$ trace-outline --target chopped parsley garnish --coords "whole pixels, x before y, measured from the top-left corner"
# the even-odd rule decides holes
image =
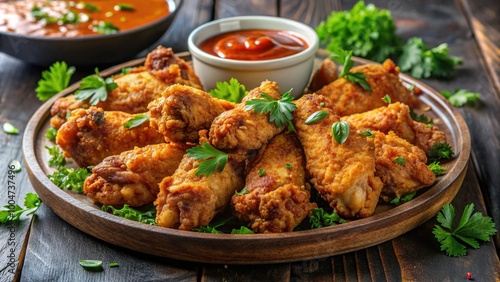
[[[464,89],[456,89],[452,92],[445,90],[444,90],[440,92],[453,106],[457,107],[461,107],[467,105],[473,105],[478,102],[480,98],[480,94],[478,93],[474,93],[468,90]]]
[[[259,169],[258,175],[260,176],[258,177],[261,177],[265,175],[266,175],[266,171],[263,169]]]
[[[120,267],[119,266],[118,262],[113,262],[109,263],[109,265],[110,268],[116,267]]]
[[[332,135],[337,143],[339,144],[343,144],[347,139],[349,135],[350,131],[350,127],[348,123],[344,121],[339,121],[332,124]]]
[[[156,225],[156,207],[153,205],[148,206],[146,211],[141,211],[133,208],[126,204],[122,208],[118,209],[112,206],[103,205],[101,209],[106,212],[111,211],[113,215],[116,215],[120,217],[139,222],[151,225]]]
[[[351,60],[352,54],[352,50],[348,50],[348,51],[341,49],[334,50],[335,55],[331,55],[331,59],[336,61],[343,65],[343,68],[339,76],[340,78],[344,77],[350,82],[359,84],[362,88],[368,91],[372,91],[370,84],[366,80],[367,76],[361,72],[350,72],[350,70],[354,65],[354,61]]]
[[[92,4],[88,3],[84,3],[84,8],[89,11],[93,12],[97,12],[101,10],[96,6]]]
[[[245,111],[253,110],[257,113],[262,113],[266,114],[270,112],[269,121],[275,123],[276,127],[280,127],[283,125],[288,124],[288,129],[293,131],[293,126],[291,122],[292,118],[292,112],[297,109],[296,105],[292,102],[293,98],[290,93],[293,90],[288,90],[290,91],[285,92],[280,100],[275,100],[271,97],[265,93],[261,93],[262,97],[261,99],[255,98],[245,102]]]
[[[26,214],[26,216],[30,215],[35,213],[40,206],[42,201],[37,194],[33,193],[26,193],[24,201],[24,208],[18,205],[5,205],[1,211],[0,209],[0,223],[4,224],[10,222],[15,222],[19,221],[22,214]]]
[[[406,165],[406,161],[404,157],[396,157],[394,161],[397,164],[401,166],[405,166]]]
[[[455,209],[452,204],[444,205],[437,216],[437,220],[440,225],[435,225],[433,232],[436,238],[441,244],[441,250],[446,252],[447,255],[457,257],[466,255],[466,244],[476,249],[480,247],[478,240],[489,241],[491,236],[496,233],[495,224],[490,217],[483,217],[482,212],[476,212],[472,215],[474,208],[474,204],[471,203],[466,206],[460,219],[458,226],[454,227],[455,219]]]
[[[8,134],[13,135],[17,135],[19,132],[19,130],[12,124],[7,122],[3,124],[3,131]]]
[[[238,229],[232,229],[231,234],[254,234],[254,232],[252,230],[245,226],[242,226]]]
[[[446,171],[446,170],[443,166],[442,167],[438,161],[437,161],[430,163],[428,166],[431,171],[432,171],[435,176],[439,176],[443,175]]]
[[[83,259],[79,261],[80,265],[85,269],[89,271],[97,272],[99,271],[103,271],[102,265],[102,261],[100,260],[85,260]]]
[[[240,196],[244,195],[248,193],[247,187],[244,187],[241,191],[237,192],[239,191],[235,191],[235,194],[236,196]]]
[[[55,141],[56,139],[57,133],[57,129],[53,128],[55,127],[51,127],[46,131],[45,136],[46,138],[51,141]]]
[[[118,32],[119,30],[119,28],[115,26],[112,22],[106,21],[100,21],[98,24],[93,27],[93,30],[98,33],[107,35],[108,34],[113,34]]]
[[[245,96],[246,96],[248,92],[244,85],[240,84],[236,78],[231,78],[229,82],[216,82],[216,88],[208,92],[210,95],[216,98],[225,100],[236,103],[240,103]]]
[[[318,122],[322,120],[327,116],[329,112],[326,110],[319,110],[308,116],[304,123],[308,125],[311,124]]]
[[[416,192],[412,192],[412,193],[407,194],[401,197],[397,197],[390,201],[391,204],[398,205],[402,204],[411,200],[416,196]]]
[[[292,168],[292,164],[288,163],[286,163],[285,166],[286,168],[291,169]]]
[[[412,119],[412,120],[423,123],[429,125],[433,124],[434,123],[433,119],[428,117],[424,114],[420,114],[420,115],[414,112],[414,110],[410,108],[409,113]]]
[[[434,144],[430,150],[428,154],[428,159],[429,163],[436,161],[442,160],[449,159],[453,157],[454,153],[450,145],[446,142],[439,142],[435,144]]]
[[[62,152],[60,151],[58,145],[50,147],[46,146],[45,147],[48,151],[48,152],[51,157],[48,162],[49,166],[55,168],[57,168],[65,165],[66,164],[66,160]]]
[[[118,3],[120,4],[115,5],[114,8],[115,11],[131,11],[135,10],[134,6],[130,4]]]
[[[68,87],[71,78],[76,69],[72,66],[68,67],[68,65],[64,62],[55,62],[50,66],[48,70],[44,70],[41,75],[43,77],[38,81],[38,85],[35,91],[39,100],[44,101],[49,99],[56,94]]]
[[[187,156],[192,157],[197,161],[202,160],[199,164],[195,174],[198,176],[208,176],[212,174],[217,171],[222,172],[228,160],[228,154],[224,152],[218,150],[208,143],[203,141],[202,145],[191,148],[187,150]]]
[[[48,175],[48,178],[57,186],[62,189],[66,190],[70,190],[79,193],[83,193],[83,184],[86,178],[92,174],[85,168],[79,168],[75,169],[69,168],[65,166],[60,166],[57,171],[53,172],[54,173]]]
[[[347,222],[347,220],[343,219],[335,212],[334,212],[330,214],[326,212],[323,208],[313,208],[310,215],[308,217],[309,222],[312,230],[313,229],[320,228],[329,226],[333,226],[339,224]]]
[[[132,118],[129,119],[124,125],[125,128],[130,129],[134,128],[141,125],[142,124],[149,121],[150,119],[150,115],[147,113],[143,114],[140,114],[136,115]]]
[[[449,51],[447,43],[444,43],[432,49],[425,44],[421,38],[415,37],[409,39],[402,49],[402,53],[398,63],[402,71],[410,73],[414,78],[427,78],[431,77],[444,78],[448,78],[452,76],[456,66],[462,63],[462,58],[447,55]]]
[[[106,101],[108,94],[119,86],[114,82],[112,78],[108,78],[104,79],[100,74],[97,68],[95,70],[96,75],[91,75],[83,78],[78,90],[74,93],[76,94],[75,98],[79,100],[89,100],[91,105],[97,105],[101,101]]]
[[[386,102],[384,103],[390,104],[391,102],[391,98],[387,93],[382,99],[382,101]]]
[[[372,138],[376,137],[375,136],[372,131],[368,129],[369,130],[362,131],[364,132],[359,132],[358,134],[364,137]]]

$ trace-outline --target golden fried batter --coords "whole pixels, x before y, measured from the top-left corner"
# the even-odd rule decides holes
[[[301,146],[294,132],[287,132],[276,136],[260,149],[256,157],[249,165],[245,185],[248,193],[232,195],[232,206],[235,216],[247,223],[250,228],[256,233],[291,232],[308,214],[314,206],[310,201],[310,187],[305,182],[305,157]]]
[[[153,202],[157,197],[159,190],[159,184],[164,177],[172,175],[178,166],[188,146],[181,144],[174,144],[162,143],[160,144],[148,145],[141,148],[137,147],[131,150],[120,153],[122,154],[107,157],[92,169],[92,174],[84,181],[84,193],[96,203],[115,206],[127,204],[134,207],[138,207]]]
[[[364,90],[360,85],[350,82],[343,77],[325,86],[315,93],[327,97],[332,106],[334,113],[340,116],[344,116],[368,111],[386,105],[382,99],[385,95],[389,95],[393,102],[402,102],[414,108],[419,106],[419,102],[416,96],[408,89],[403,85],[399,78],[399,68],[388,58],[382,65],[374,64],[369,64],[353,67],[350,72],[360,72],[367,76],[366,80],[370,85],[373,91]]]
[[[311,92],[315,92],[327,85],[338,79],[338,70],[336,64],[329,58],[325,58],[322,62],[320,68],[314,73],[309,86],[307,90]]]
[[[373,213],[377,204],[383,184],[379,177],[375,177],[375,156],[373,150],[366,139],[358,134],[356,128],[351,125],[347,140],[342,144],[338,144],[334,139],[331,132],[332,124],[340,120],[329,107],[326,97],[314,94],[308,94],[295,101],[298,108],[294,113],[293,123],[300,141],[304,149],[306,160],[306,167],[311,177],[310,181],[313,186],[338,214],[344,217],[367,217]],[[305,124],[305,120],[312,114],[320,110],[325,110],[329,113],[324,119],[312,124]]]
[[[435,175],[426,164],[427,158],[424,151],[401,138],[391,131],[387,135],[381,132],[374,131],[375,138],[367,138],[367,140],[373,144],[375,148],[376,166],[376,171],[375,175],[379,177],[384,184],[382,191],[382,198],[388,202],[395,197],[401,197],[405,195],[419,190],[434,183],[436,179]]]
[[[140,113],[147,112],[147,106],[153,100],[161,96],[161,94],[167,86],[179,83],[202,89],[200,81],[190,66],[183,60],[175,55],[170,48],[165,48],[160,46],[147,55],[145,66],[133,68],[126,74],[113,76],[113,81],[119,86],[108,94],[107,99],[98,103],[96,106],[109,111],[121,111],[129,113]],[[55,128],[59,128],[66,120],[67,114],[75,109],[82,108],[90,108],[90,103],[86,101],[77,100],[74,94],[58,99],[51,108],[51,125]]]
[[[220,114],[226,110],[234,108],[235,104],[222,99],[213,98],[210,94],[192,87],[177,84],[166,88],[161,97],[152,101],[148,106],[151,119],[150,120],[151,126],[156,129],[165,136],[166,141],[171,142],[189,142],[198,143],[198,131],[205,129],[209,129],[214,119]]]
[[[185,230],[191,230],[198,227],[208,225],[215,215],[223,211],[229,202],[232,195],[243,187],[244,183],[243,178],[243,171],[239,164],[231,161],[227,163],[222,172],[217,172],[208,176],[196,176],[196,172],[199,162],[192,157],[185,155],[182,160],[179,166],[173,175],[165,178],[160,184],[160,190],[158,197],[154,203],[157,207],[156,223],[160,226]]]
[[[125,123],[134,116],[123,112],[115,111],[104,111],[99,108],[93,107],[89,109],[78,109],[73,111],[67,122],[62,125],[57,134],[56,142],[64,152],[66,157],[70,157],[81,167],[85,167],[98,164],[106,157],[119,154],[124,151],[130,150],[137,146],[140,147],[151,144],[164,143],[164,138],[146,122],[134,128],[128,129],[124,127]]]
[[[217,148],[225,150],[230,149],[237,149],[241,151],[245,151],[258,149],[270,139],[282,131],[285,126],[276,127],[275,123],[269,121],[269,114],[256,113],[252,110],[248,111],[245,110],[245,102],[254,99],[262,98],[261,94],[265,93],[276,100],[281,99],[281,93],[279,89],[278,83],[269,81],[263,81],[260,86],[251,90],[235,108],[224,112],[214,119],[209,132],[209,139],[211,144]]]

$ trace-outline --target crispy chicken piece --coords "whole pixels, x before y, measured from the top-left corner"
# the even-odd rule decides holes
[[[281,93],[279,89],[278,83],[269,81],[263,81],[259,87],[252,89],[234,109],[226,111],[215,118],[210,128],[209,135],[210,142],[214,147],[224,150],[238,150],[243,152],[258,149],[270,139],[281,132],[285,126],[276,127],[275,123],[269,121],[269,114],[256,113],[252,110],[245,110],[245,102],[254,99],[262,98],[261,93],[265,93],[276,100],[281,99]]]
[[[66,157],[70,157],[81,167],[85,167],[98,164],[106,157],[119,154],[124,151],[130,150],[137,146],[140,147],[151,144],[165,143],[163,136],[150,126],[147,122],[130,129],[125,128],[124,124],[134,116],[123,112],[115,111],[105,111],[99,108],[93,107],[89,109],[78,109],[73,111],[67,122],[62,125],[57,134],[56,142],[64,152]]]
[[[387,135],[381,132],[373,131],[375,138],[367,138],[368,142],[372,143],[375,149],[376,165],[376,170],[375,175],[379,177],[384,184],[381,197],[386,201],[390,201],[395,197],[401,197],[407,194],[417,191],[422,188],[432,184],[437,180],[434,174],[429,168],[426,163],[427,159],[425,152],[407,141],[397,136],[394,132],[390,131]]]
[[[293,122],[306,156],[306,167],[311,177],[310,181],[313,186],[339,215],[350,218],[370,216],[374,211],[378,201],[383,184],[379,177],[375,176],[375,158],[374,151],[366,139],[358,134],[355,126],[350,126],[350,132],[346,141],[342,144],[338,144],[334,139],[331,132],[332,124],[340,120],[329,107],[326,97],[314,94],[308,94],[295,101],[298,108],[294,113]],[[325,110],[330,113],[323,119],[315,123],[307,125],[305,121],[309,116],[319,110]]]
[[[243,170],[240,164],[230,160],[225,166],[222,172],[217,172],[208,176],[196,176],[196,172],[199,162],[190,157],[186,154],[183,158],[179,166],[172,176],[167,176],[160,184],[160,190],[158,197],[154,203],[157,207],[157,212],[156,221],[159,226],[184,230],[191,230],[198,227],[208,225],[214,216],[224,210],[234,193],[242,189],[244,184],[243,175]]]
[[[165,48],[160,46],[147,55],[145,66],[133,68],[126,74],[113,76],[113,81],[119,86],[110,93],[105,101],[99,102],[96,106],[109,111],[121,111],[129,113],[140,113],[147,112],[147,106],[153,100],[161,96],[161,94],[167,86],[179,83],[202,89],[202,86],[198,78],[190,66],[183,60],[175,55],[170,48]],[[75,109],[82,108],[88,108],[92,105],[87,101],[76,100],[75,95],[70,95],[58,99],[51,108],[51,125],[57,129],[66,121],[68,113]]]
[[[388,59],[382,65],[374,64],[369,64],[353,67],[350,72],[360,72],[366,75],[366,80],[370,85],[373,91],[369,91],[364,89],[358,84],[350,82],[344,78],[340,78],[318,90],[316,93],[327,97],[333,108],[333,112],[340,116],[344,116],[368,111],[386,105],[382,99],[385,95],[389,95],[393,102],[401,102],[406,104],[413,108],[419,107],[419,102],[416,96],[408,89],[403,85],[399,78],[399,67],[395,66],[394,62]]]
[[[235,104],[221,99],[214,98],[209,94],[201,90],[191,87],[177,84],[166,88],[161,97],[154,100],[149,104],[150,122],[151,126],[156,129],[165,136],[166,141],[171,142],[189,142],[198,143],[198,131],[205,129],[209,129],[213,121],[218,115],[227,110],[234,108]]]
[[[379,131],[388,134],[391,130],[398,136],[419,147],[427,154],[436,142],[441,143],[446,141],[446,135],[435,126],[426,126],[428,125],[413,120],[410,115],[410,110],[408,106],[400,102],[396,102],[383,107],[380,107],[373,110],[362,113],[341,117],[341,119],[350,123],[360,130],[363,131],[367,129]]]
[[[323,87],[338,79],[338,70],[336,65],[334,61],[329,58],[325,58],[322,62],[320,67],[314,74],[312,78],[309,86],[307,91],[313,92],[317,91]]]
[[[232,198],[232,206],[235,216],[247,223],[250,228],[256,233],[266,233],[291,232],[308,214],[314,206],[310,201],[310,187],[305,182],[305,157],[299,141],[293,132],[287,132],[276,136],[259,150],[258,154],[249,165],[245,186],[248,192],[244,194],[234,194]]]
[[[126,151],[120,154],[107,157],[92,169],[92,174],[84,181],[84,193],[96,203],[116,206],[126,204],[135,207],[143,206],[154,201],[157,197],[159,190],[159,184],[164,177],[172,175],[178,166],[188,146],[182,144],[174,144],[162,143],[160,144],[148,145],[141,148],[137,147],[132,150]]]

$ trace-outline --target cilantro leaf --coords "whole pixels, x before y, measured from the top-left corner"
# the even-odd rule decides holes
[[[428,165],[429,169],[432,171],[435,176],[439,176],[443,175],[446,171],[446,170],[443,166],[442,167],[438,161],[434,161]]]
[[[78,90],[74,93],[76,94],[75,98],[79,100],[89,100],[92,105],[96,105],[101,101],[106,101],[108,94],[119,86],[110,78],[105,78],[101,77],[97,68],[95,70],[96,75],[91,75],[83,78]]]
[[[117,216],[135,221],[151,225],[156,225],[156,207],[153,205],[148,206],[145,211],[141,211],[133,208],[126,204],[120,209],[118,209],[112,206],[103,205],[101,209],[106,212],[111,211],[113,215],[117,215]]]
[[[262,113],[266,114],[270,112],[269,121],[275,123],[276,127],[280,127],[288,123],[288,129],[293,131],[293,126],[291,122],[292,118],[292,112],[297,109],[296,105],[292,102],[293,98],[290,93],[292,89],[283,94],[281,100],[276,100],[271,97],[265,93],[261,93],[262,99],[255,98],[245,102],[245,111],[253,110],[257,113]]]
[[[344,77],[350,82],[359,84],[362,88],[371,92],[372,88],[366,80],[367,76],[360,72],[351,73],[350,70],[353,67],[354,63],[351,59],[352,55],[352,50],[347,51],[339,48],[334,50],[335,54],[331,55],[331,59],[336,61],[343,65],[343,68],[339,76],[340,77]]]
[[[68,87],[71,78],[76,69],[72,66],[68,67],[68,65],[64,62],[54,62],[49,68],[49,70],[42,71],[42,78],[38,81],[38,85],[35,91],[39,100],[44,101],[49,99],[56,94]]]
[[[229,82],[216,82],[216,88],[210,91],[209,94],[214,97],[237,103],[240,103],[243,98],[248,93],[244,85],[240,84],[236,78],[231,78]]]
[[[46,138],[51,141],[55,141],[56,139],[57,133],[57,129],[55,129],[55,128],[51,126],[46,132],[45,135]]]
[[[248,193],[247,187],[244,187],[241,191],[237,192],[239,191],[235,191],[235,195],[238,196],[244,195]]]
[[[428,154],[428,161],[431,162],[437,161],[445,159],[449,159],[453,157],[454,153],[450,145],[446,142],[438,142],[433,145]]]
[[[69,168],[65,166],[60,166],[57,171],[53,172],[54,173],[48,175],[48,178],[57,186],[62,189],[74,191],[78,193],[83,193],[83,184],[85,180],[91,173],[85,168],[79,168],[75,169]]]
[[[37,211],[41,204],[41,200],[36,193],[26,193],[24,203],[25,209],[18,205],[5,205],[1,211],[0,209],[0,223],[4,224],[10,221],[19,221],[22,214],[31,215]]]
[[[319,228],[336,225],[339,224],[347,222],[347,220],[343,219],[335,212],[334,212],[330,214],[326,212],[323,208],[313,208],[310,215],[309,214],[308,219],[312,229]]]
[[[48,151],[48,152],[51,157],[48,162],[49,166],[52,167],[57,168],[65,165],[66,164],[66,160],[62,152],[60,151],[58,146],[54,146],[50,147],[46,146],[45,147]]]
[[[124,125],[125,128],[130,129],[134,128],[141,125],[142,124],[149,121],[150,119],[150,115],[147,113],[143,114],[140,114],[136,115],[132,118],[129,119]]]
[[[433,119],[432,118],[428,118],[425,114],[422,114],[418,115],[418,114],[414,112],[414,110],[410,108],[409,112],[412,119],[412,120],[423,123],[429,125],[434,123]]]
[[[215,171],[222,172],[228,160],[228,154],[224,152],[218,150],[208,143],[204,141],[201,146],[194,147],[187,150],[187,155],[190,157],[194,157],[195,160],[204,160],[199,163],[196,173],[195,172],[196,176],[208,176],[214,173]]]
[[[231,234],[254,234],[254,232],[252,230],[245,226],[242,226],[238,229],[232,229]]]
[[[416,193],[417,192],[414,192],[407,194],[401,197],[397,197],[391,200],[390,203],[395,205],[399,205],[409,201],[415,197]]]
[[[112,22],[106,21],[99,21],[99,23],[93,27],[93,30],[98,33],[107,35],[110,34],[114,34],[118,32],[119,30],[119,28],[115,26]]]
[[[480,98],[480,94],[478,93],[474,93],[468,90],[464,89],[456,89],[452,92],[445,90],[441,91],[441,93],[453,106],[457,107],[461,107],[467,105],[472,105],[477,102],[478,102]]]
[[[452,204],[444,205],[437,216],[437,220],[440,225],[435,225],[433,232],[436,238],[441,244],[441,250],[446,252],[447,256],[453,256],[457,257],[466,255],[466,244],[476,249],[479,248],[479,244],[478,240],[489,241],[491,236],[496,233],[495,224],[490,217],[484,217],[480,211],[473,214],[474,204],[470,203],[465,207],[457,227],[453,228],[455,217],[455,209]]]

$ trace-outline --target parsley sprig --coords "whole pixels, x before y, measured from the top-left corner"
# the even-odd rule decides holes
[[[297,109],[296,105],[292,102],[293,98],[290,93],[291,93],[292,89],[282,94],[281,100],[276,100],[271,97],[265,93],[261,93],[262,98],[255,98],[245,102],[245,111],[255,110],[253,112],[259,113],[270,114],[269,121],[275,123],[276,127],[280,127],[288,123],[288,129],[293,132],[292,117],[292,113]]]
[[[76,99],[81,100],[90,100],[91,105],[96,105],[100,101],[104,101],[107,99],[108,93],[112,91],[118,87],[111,77],[104,79],[100,74],[97,67],[95,70],[95,75],[91,75],[83,78],[78,90],[76,92]]]
[[[335,54],[331,55],[331,59],[334,60],[343,65],[343,68],[339,76],[340,78],[344,77],[350,82],[359,84],[362,88],[368,91],[372,91],[370,84],[366,80],[367,76],[360,72],[349,72],[354,65],[354,61],[351,60],[352,54],[352,50],[344,50],[339,48],[334,50]]]
[[[64,166],[60,166],[57,171],[53,172],[54,173],[48,175],[48,178],[58,187],[64,190],[70,190],[79,193],[83,193],[83,185],[86,178],[91,174],[87,168],[79,168],[75,169]]]
[[[148,206],[145,211],[141,211],[133,208],[126,204],[122,208],[118,209],[112,206],[103,205],[101,209],[106,212],[111,211],[115,215],[128,219],[139,222],[145,223],[151,225],[157,225],[155,220],[157,211],[155,205]]]
[[[231,78],[229,83],[225,81],[216,83],[216,88],[208,92],[210,95],[216,98],[223,99],[232,102],[236,103],[240,103],[247,93],[245,86],[239,83],[239,81],[235,78]]]
[[[126,122],[124,123],[124,127],[128,129],[131,129],[141,125],[142,124],[149,121],[150,119],[150,115],[147,113],[143,113],[145,114],[138,114],[131,118]]]
[[[473,105],[478,102],[480,98],[480,94],[472,92],[466,89],[456,89],[452,92],[445,90],[444,90],[440,92],[453,106],[457,107],[461,107],[467,105]]]
[[[472,215],[474,208],[474,204],[471,203],[466,206],[460,219],[458,226],[454,227],[455,213],[455,209],[452,204],[444,205],[437,216],[437,220],[441,225],[435,225],[433,232],[436,238],[441,244],[441,250],[446,252],[447,255],[457,257],[466,255],[466,244],[476,249],[480,248],[478,240],[489,241],[491,236],[496,233],[495,224],[490,217],[483,217],[482,212],[476,212]]]
[[[10,221],[19,221],[22,214],[30,215],[35,213],[40,206],[42,201],[37,194],[33,193],[27,193],[24,200],[24,208],[18,205],[5,205],[1,211],[0,209],[0,223],[4,224]]]
[[[310,215],[309,214],[308,219],[312,229],[320,228],[324,227],[331,226],[347,222],[349,220],[346,220],[342,218],[335,212],[334,212],[330,214],[327,212],[322,208],[313,208]]]
[[[187,150],[187,156],[192,157],[197,161],[202,160],[199,164],[195,174],[198,176],[208,176],[212,174],[217,171],[222,172],[228,160],[228,154],[224,152],[218,150],[208,143],[204,142],[199,146],[194,147]]]
[[[64,89],[68,86],[71,78],[76,69],[72,66],[68,66],[65,62],[56,62],[50,66],[48,70],[44,70],[42,73],[42,78],[38,81],[38,85],[35,91],[39,100],[43,101],[47,100]]]

